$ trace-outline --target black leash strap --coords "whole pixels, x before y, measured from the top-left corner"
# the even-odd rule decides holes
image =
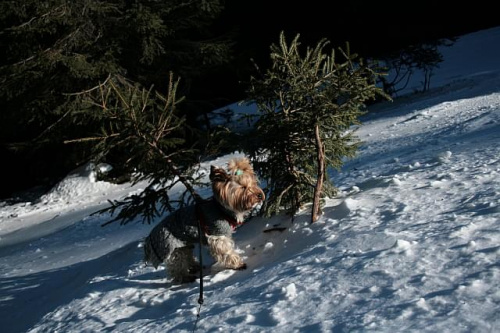
[[[202,250],[203,240],[202,229],[202,225],[201,227],[203,217],[202,214],[201,209],[198,203],[196,205],[196,209],[198,217],[198,221],[199,243],[199,253],[200,273],[199,271],[200,277],[199,275],[200,281],[200,289],[198,301],[199,306],[198,308],[197,317],[193,328],[193,332],[197,331],[196,330],[197,325],[200,318],[201,308],[204,302],[203,291],[203,271]]]
[[[202,232],[201,223],[199,220],[198,224],[199,238],[199,256],[200,270],[199,275],[200,273],[200,292],[198,302],[201,308],[201,304],[202,305],[204,301],[203,292],[203,269],[202,250]]]

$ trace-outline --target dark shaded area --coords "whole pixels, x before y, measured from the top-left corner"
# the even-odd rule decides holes
[[[216,32],[230,35],[235,41],[232,61],[227,65],[213,69],[191,85],[187,103],[190,108],[208,109],[212,110],[245,98],[246,83],[254,70],[251,58],[264,70],[269,66],[269,45],[278,41],[280,31],[284,31],[291,40],[298,32],[303,46],[313,46],[322,38],[330,39],[332,47],[343,46],[349,41],[352,51],[358,53],[363,57],[380,57],[411,44],[416,44],[441,38],[453,37],[500,25],[500,17],[492,2],[481,1],[445,4],[434,1],[420,1],[415,3],[380,1],[351,1],[345,2],[310,0],[303,2],[281,1],[242,0],[225,2],[226,9],[216,25]],[[9,198],[15,196],[15,191],[24,190],[37,185],[48,189],[69,170],[51,167],[52,161],[70,157],[61,144],[51,151],[42,151],[46,156],[39,165],[24,165],[15,155],[0,146],[1,173],[4,180],[0,192],[0,198]],[[28,176],[33,168],[45,168],[47,177],[33,179]],[[68,169],[74,166],[62,163]]]
[[[43,319],[45,315],[54,311],[60,306],[70,306],[72,300],[82,299],[92,293],[106,292],[122,288],[133,287],[139,289],[152,287],[151,283],[142,283],[139,279],[149,279],[151,276],[141,277],[133,281],[126,279],[119,281],[112,278],[93,282],[94,278],[101,276],[127,276],[128,264],[123,262],[120,258],[138,257],[136,243],[131,243],[100,257],[55,269],[47,270],[21,276],[7,277],[0,278],[0,296],[2,300],[0,304],[0,311],[4,314],[15,308],[20,311],[11,311],[10,315],[2,315],[1,322],[4,332],[16,333],[28,331]],[[26,246],[25,242],[8,248],[2,248],[2,254],[11,253],[20,247]],[[158,288],[163,287],[165,283],[161,281],[157,284],[152,286]],[[30,311],[26,311],[26,303],[31,307]],[[78,320],[76,317],[71,320]],[[96,321],[101,320],[96,317]]]
[[[228,1],[219,26],[220,31],[232,29],[237,32],[237,42],[235,46],[235,58],[231,65],[207,80],[199,82],[199,90],[203,90],[206,95],[217,96],[223,101],[231,102],[244,98],[245,83],[253,69],[250,59],[252,57],[260,67],[265,69],[269,64],[269,48],[271,43],[278,43],[279,33],[283,30],[290,40],[299,32],[303,46],[314,46],[322,38],[328,39],[333,47],[343,46],[349,41],[352,51],[358,53],[363,57],[379,57],[395,51],[410,44],[416,44],[441,38],[453,37],[500,25],[500,18],[493,7],[493,3],[484,1],[464,3],[442,4],[435,1],[420,1],[416,3],[381,1],[350,1],[346,2],[311,0],[303,2],[281,1]]]

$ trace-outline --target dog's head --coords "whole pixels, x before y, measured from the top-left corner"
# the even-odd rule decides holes
[[[247,158],[241,159],[233,159],[228,164],[228,171],[216,166],[211,166],[210,178],[213,192],[215,198],[222,206],[238,215],[249,213],[252,209],[261,204],[265,199],[265,195],[263,191],[258,185],[257,178]]]

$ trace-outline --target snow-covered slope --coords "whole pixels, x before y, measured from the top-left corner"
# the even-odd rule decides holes
[[[330,174],[341,191],[339,197],[328,200],[321,221],[310,225],[307,209],[299,213],[293,222],[287,217],[255,218],[238,229],[234,238],[249,267],[244,271],[222,271],[205,277],[205,300],[197,323],[199,289],[197,283],[173,286],[166,278],[164,268],[156,270],[143,264],[141,241],[153,226],[140,224],[100,226],[109,216],[89,215],[104,205],[107,199],[119,198],[142,188],[96,182],[87,172],[72,174],[38,202],[14,204],[0,203],[0,327],[4,332],[243,332],[500,332],[500,29],[491,29],[465,36],[445,52],[445,61],[433,79],[441,84],[426,94],[402,97],[393,102],[375,106],[364,118],[358,133],[364,143],[357,158],[348,161],[342,171]],[[481,56],[490,55],[489,59],[469,57],[460,66],[460,54],[481,44]],[[236,153],[203,164],[206,169],[212,164],[223,166]],[[276,226],[286,226],[286,231],[262,232]],[[459,72],[467,64],[467,72]]]

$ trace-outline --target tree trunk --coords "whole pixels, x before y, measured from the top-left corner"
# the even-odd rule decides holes
[[[300,208],[300,194],[298,190],[296,185],[299,183],[297,178],[294,172],[294,164],[293,159],[291,155],[291,153],[287,152],[286,151],[285,156],[288,166],[288,174],[294,178],[293,183],[293,184],[290,189],[291,189],[292,195],[294,198],[292,203],[292,207],[291,211],[292,215],[296,214],[296,213]]]
[[[320,213],[320,199],[324,180],[325,168],[324,149],[321,138],[320,133],[319,124],[315,124],[315,134],[317,153],[317,163],[318,167],[317,172],[317,181],[314,193],[312,212],[311,223],[315,222],[319,219]]]

